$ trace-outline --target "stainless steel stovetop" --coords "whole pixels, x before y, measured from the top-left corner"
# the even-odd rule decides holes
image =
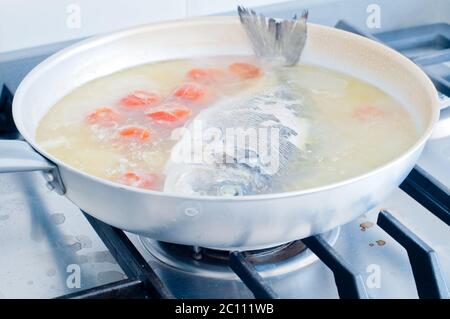
[[[123,233],[89,218],[70,202],[47,189],[44,180],[38,173],[0,174],[0,298],[52,298],[70,294],[74,297],[99,296],[141,297],[155,295],[147,286],[156,283],[156,295],[163,295],[167,288],[174,297],[189,298],[252,298],[256,288],[254,282],[239,278],[225,262],[214,259],[207,263],[207,251],[181,250],[176,259],[161,246],[128,233],[129,243]],[[450,229],[448,224],[450,213],[450,136],[446,138],[449,122],[440,125],[440,138],[429,142],[413,174],[380,206],[330,234],[324,234],[323,238],[334,244],[331,250],[315,238],[305,241],[321,258],[315,261],[311,251],[304,251],[286,260],[259,264],[254,266],[263,279],[262,286],[279,297],[290,298],[333,298],[344,297],[348,281],[339,282],[349,274],[359,281],[356,285],[371,298],[414,298],[427,296],[430,291],[439,291],[442,297],[449,296],[445,282],[450,283]],[[450,95],[450,26],[450,3],[446,1],[434,1],[433,7],[426,1],[396,1],[395,8],[391,1],[378,1],[381,11],[381,29],[371,30],[366,24],[368,1],[350,0],[310,6],[311,21],[336,26],[362,33],[376,33],[378,38],[401,50],[412,59],[430,57],[436,60],[426,63],[426,71],[438,81],[442,92]],[[64,43],[28,50],[0,55],[0,82],[3,86],[0,101],[0,138],[17,138],[8,111],[13,94],[22,77],[42,59],[69,43]],[[265,7],[260,10],[268,15],[287,17],[300,10],[297,1]],[[424,39],[420,32],[433,37],[424,40],[415,51],[407,46],[408,38]],[[444,23],[433,29],[411,29],[411,27]],[[443,99],[442,119],[448,118],[450,110]],[[416,253],[421,248],[433,250],[435,254]],[[339,265],[347,266],[350,273],[339,272]],[[392,215],[403,227],[390,223]],[[388,211],[388,215],[382,215],[377,226],[380,210]],[[434,280],[436,284],[430,288],[423,284]],[[409,28],[401,32],[385,33],[402,28]],[[411,249],[409,256],[404,247]],[[147,250],[150,245],[154,255]],[[144,257],[139,256],[133,247]]]

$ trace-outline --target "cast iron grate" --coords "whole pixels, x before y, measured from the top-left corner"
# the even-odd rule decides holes
[[[77,299],[88,298],[92,299],[115,298],[157,298],[170,299],[174,297],[169,290],[134,246],[123,231],[104,223],[85,213],[84,214],[86,218],[94,229],[126,275],[127,279],[114,283],[96,287],[60,297],[61,298],[72,298]]]
[[[174,298],[172,294],[131,242],[124,232],[85,214],[85,216],[127,276],[127,279],[67,295],[59,298]],[[448,62],[450,57],[449,32],[449,25],[435,25],[403,30],[398,33],[392,32],[374,36],[363,33],[342,20],[336,27],[364,35],[378,41],[383,41],[399,50],[423,67],[441,92],[450,96],[450,69]],[[378,219],[378,224],[407,250],[420,298],[448,298],[449,294],[442,277],[436,255],[428,245],[386,212],[381,212]],[[362,278],[338,253],[318,235],[302,240],[333,272],[338,292],[341,298],[367,298]],[[21,79],[32,67],[40,62],[45,56],[35,56],[28,59],[0,63],[0,83],[7,83],[2,86],[0,97],[0,139],[20,138],[12,119],[11,112],[13,93]],[[415,169],[400,187],[446,223],[450,225],[450,194]],[[263,280],[252,263],[246,256],[245,252],[231,252],[229,257],[231,267],[257,298],[279,298],[270,285]],[[410,29],[413,34],[417,35],[413,41],[407,39]],[[447,64],[442,67],[443,61]]]
[[[448,290],[440,268],[437,255],[434,250],[416,235],[403,225],[387,211],[381,211],[378,216],[377,224],[405,248],[408,254],[416,285],[419,298],[426,299],[449,299],[450,295]]]
[[[6,85],[4,84],[0,86],[0,134],[1,138],[6,139],[16,139],[19,135],[16,127],[13,120],[12,111],[12,105],[13,95]]]

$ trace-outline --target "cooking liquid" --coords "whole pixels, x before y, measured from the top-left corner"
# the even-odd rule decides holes
[[[41,120],[36,133],[37,142],[48,152],[65,163],[77,169],[96,176],[132,186],[159,190],[163,189],[165,164],[176,141],[170,137],[173,130],[193,120],[198,112],[217,101],[242,94],[261,91],[273,85],[276,77],[268,69],[255,76],[238,76],[230,70],[229,65],[236,62],[258,64],[250,58],[238,57],[219,57],[205,60],[177,60],[148,64],[128,69],[91,81],[76,89],[56,103]],[[336,182],[365,173],[397,157],[414,144],[419,133],[411,117],[398,101],[372,85],[342,73],[316,66],[300,64],[287,70],[292,86],[298,89],[298,94],[306,94],[310,103],[306,104],[304,114],[311,124],[307,139],[307,147],[295,169],[296,173],[286,179],[285,191],[304,189]],[[162,101],[140,107],[124,107],[123,98],[137,91],[156,92]],[[188,108],[192,114],[175,121],[159,116],[149,116],[148,114],[174,105]],[[173,94],[184,83],[194,83],[206,91],[199,99],[186,99]],[[97,109],[111,109],[117,117],[105,124],[92,119]],[[194,68],[216,70],[213,76],[188,77],[187,73]]]

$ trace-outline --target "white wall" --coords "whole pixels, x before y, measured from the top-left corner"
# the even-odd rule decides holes
[[[297,12],[301,8],[310,8],[310,21],[333,26],[339,19],[345,19],[365,31],[372,32],[439,22],[450,23],[450,0],[303,0],[0,0],[0,53],[62,41],[80,38],[137,25],[164,20],[182,19],[187,17],[225,12],[233,12],[238,4],[253,7],[257,6],[274,5],[268,8],[261,8],[261,13],[266,11],[278,17],[291,17],[291,12]],[[367,6],[373,3],[379,4],[381,8],[382,20],[382,28],[378,30],[369,30],[366,25],[367,13]],[[80,10],[80,28],[73,28],[74,17],[73,4],[77,5]]]
[[[285,0],[161,0],[51,0],[0,0],[0,53],[35,46],[78,38],[141,24],[158,21],[178,19],[187,17],[234,10],[237,4],[252,6],[286,2]],[[80,11],[80,19],[77,18],[78,7]],[[78,29],[77,25],[78,20],[80,24]]]

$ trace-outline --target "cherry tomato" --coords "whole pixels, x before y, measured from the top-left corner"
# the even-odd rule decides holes
[[[175,90],[173,94],[177,97],[183,100],[193,102],[199,101],[206,97],[208,91],[206,87],[197,83],[187,83],[183,84]]]
[[[130,171],[123,174],[118,178],[118,182],[130,186],[137,186],[137,183],[140,181],[140,177],[135,173]]]
[[[142,90],[138,90],[124,97],[120,101],[120,105],[126,108],[133,109],[138,109],[147,106],[152,106],[158,104],[161,100],[161,96],[155,93]]]
[[[156,110],[153,110],[147,113],[146,112],[146,116],[154,120],[166,122],[173,122],[186,119],[191,115],[192,111],[187,107],[181,104],[174,103],[172,104],[167,104],[162,106]]]
[[[133,138],[141,141],[145,141],[149,139],[151,136],[151,134],[149,130],[145,128],[133,126],[129,126],[127,127],[121,128],[119,131],[120,136],[124,137],[125,138]]]
[[[226,76],[225,72],[219,69],[213,68],[194,68],[187,72],[186,76],[191,80],[203,83],[212,83],[222,81]]]
[[[113,125],[119,122],[121,118],[121,115],[110,108],[108,107],[101,107],[92,112],[88,114],[87,119],[89,123],[102,125],[106,126]]]
[[[372,119],[379,118],[385,116],[385,112],[378,108],[374,106],[368,105],[364,106],[362,106],[354,110],[353,115],[353,117],[360,120],[365,121]]]
[[[159,174],[147,173],[138,173],[129,171],[122,174],[116,181],[125,185],[130,186],[147,189],[157,189],[161,183],[161,177]]]
[[[254,65],[246,63],[238,63],[240,62],[236,63],[230,64],[228,68],[231,73],[237,76],[241,79],[250,79],[258,77],[262,75],[262,70],[258,67]]]

